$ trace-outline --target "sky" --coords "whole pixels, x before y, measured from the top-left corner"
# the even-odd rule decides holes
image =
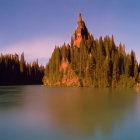
[[[119,43],[125,44],[126,52],[129,54],[132,48],[135,51],[138,62],[140,63],[140,7],[140,0],[0,0],[0,53],[6,54],[7,53],[17,53],[20,55],[23,51],[27,62],[31,62],[38,58],[39,64],[45,65],[48,61],[52,53],[55,46],[60,46],[64,43],[70,43],[71,37],[77,27],[77,20],[80,11],[90,33],[92,32],[94,38],[98,38],[101,36],[109,35],[110,36],[114,35],[116,45],[119,45]]]

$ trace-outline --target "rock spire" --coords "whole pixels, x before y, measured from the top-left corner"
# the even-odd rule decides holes
[[[83,21],[82,16],[80,12],[79,14],[78,21],[77,22],[78,26],[74,33],[73,37],[74,39],[74,46],[78,47],[79,49],[81,41],[83,39],[88,39],[88,35],[89,35],[87,28],[86,28],[84,20]]]

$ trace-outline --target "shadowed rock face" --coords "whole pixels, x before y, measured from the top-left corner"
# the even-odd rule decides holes
[[[89,35],[88,31],[85,25],[85,23],[82,18],[81,13],[79,13],[79,17],[77,22],[78,26],[74,33],[73,38],[74,36],[74,46],[77,46],[79,48],[80,47],[80,43],[82,39],[86,39],[87,40]]]

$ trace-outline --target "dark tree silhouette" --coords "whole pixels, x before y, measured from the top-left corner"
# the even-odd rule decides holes
[[[44,73],[44,68],[41,64],[41,66],[39,66],[37,61],[33,62],[33,64],[29,64],[25,62],[24,57],[24,52],[23,54],[22,52],[21,57],[19,61],[19,56],[17,54],[13,55],[11,54],[7,54],[5,55],[1,54],[0,59],[0,85],[19,85],[36,84],[42,84],[42,80]]]

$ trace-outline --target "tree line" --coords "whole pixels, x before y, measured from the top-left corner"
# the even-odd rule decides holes
[[[44,68],[41,64],[41,66],[38,65],[38,60],[33,62],[32,64],[26,63],[25,59],[24,58],[24,53],[22,53],[20,58],[19,60],[19,56],[17,54],[11,55],[13,54],[7,54],[5,55],[1,54],[0,57],[0,85],[20,85],[37,84],[42,84],[42,80],[44,73]]]
[[[103,40],[101,36],[99,39],[94,39],[92,35],[93,34],[89,35],[87,40],[83,39],[82,40],[80,44],[80,48],[77,47],[73,45],[74,41],[72,37],[71,41],[71,45],[66,45],[65,43],[60,47],[55,47],[54,51],[45,69],[45,74],[43,80],[45,84],[47,80],[51,86],[57,82],[62,82],[62,78],[71,70],[74,72],[72,74],[78,77],[81,84],[81,86],[100,87],[134,87],[138,81],[139,83],[140,81],[140,66],[137,61],[136,59],[135,52],[132,50],[130,54],[127,54],[125,50],[125,46],[120,43],[118,47],[114,41],[114,37],[105,36]],[[60,71],[60,67],[62,63],[62,60],[66,60],[64,61],[69,63],[66,71]]]

